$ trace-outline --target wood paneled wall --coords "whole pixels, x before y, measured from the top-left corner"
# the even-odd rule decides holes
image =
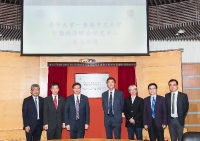
[[[186,118],[186,126],[189,132],[190,131],[200,131],[200,65],[199,63],[197,64],[182,64],[183,83],[183,92],[187,93],[190,103],[189,110],[188,114]]]
[[[90,58],[94,59],[98,62],[137,62],[136,73],[139,96],[144,97],[148,96],[148,91],[147,87],[149,83],[155,82],[158,86],[158,94],[164,96],[168,91],[168,84],[169,79],[174,78],[178,80],[180,84],[179,88],[182,92],[181,57],[181,51],[169,51],[167,52],[154,52],[150,53],[150,56],[100,56],[94,57],[90,56],[84,57],[80,57],[76,56],[72,57],[43,57],[23,57],[18,53],[0,52],[0,75],[1,73],[0,82],[2,89],[0,95],[0,139],[24,139],[25,137],[24,131],[22,131],[22,117],[21,110],[22,102],[24,98],[30,95],[29,93],[31,84],[35,83],[39,83],[41,88],[41,96],[45,97],[47,94],[47,85],[48,71],[47,62],[76,62],[83,58]]]

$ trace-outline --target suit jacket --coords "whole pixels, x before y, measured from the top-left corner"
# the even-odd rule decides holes
[[[162,125],[167,125],[167,113],[166,109],[165,98],[161,96],[157,95],[156,98],[155,106],[154,110],[155,114],[155,122],[157,127],[162,127]],[[152,123],[152,116],[151,105],[151,101],[150,96],[149,96],[144,99],[144,103],[143,120],[143,125],[148,125],[148,127],[151,127]]]
[[[186,94],[179,92],[178,91],[177,104],[177,108],[178,118],[181,125],[184,126],[185,120],[185,118],[187,114],[189,106],[188,98],[187,94]],[[168,124],[170,123],[171,115],[171,91],[169,94],[168,92],[165,96],[166,105],[167,109],[168,119],[167,117]]]
[[[28,126],[30,126],[30,128],[32,131],[35,127],[37,123],[37,112],[34,100],[32,96],[28,96],[30,97],[25,98],[23,102],[22,108],[23,124],[23,129]],[[42,130],[43,128],[43,110],[44,102],[44,98],[43,98],[39,96],[38,95],[39,99],[39,118],[40,118],[39,122],[40,122],[39,126],[40,126]]]
[[[64,105],[65,101],[63,97],[59,96],[58,97],[58,107],[56,110],[53,100],[52,95],[49,96],[44,99],[44,125],[48,124],[48,129],[55,129],[57,125],[59,127],[57,128],[62,128],[62,124],[64,123]]]
[[[89,126],[90,118],[90,109],[88,99],[88,97],[82,94],[80,96],[79,113],[79,119],[80,127],[85,128],[85,124],[88,124]],[[68,95],[65,105],[65,123],[66,125],[70,125],[70,127],[74,127],[76,120],[76,112],[75,105],[74,94],[73,94],[69,96]]]
[[[126,118],[126,122],[125,126],[128,127],[132,126],[132,122],[131,124],[129,121],[132,117],[135,121],[135,126],[138,128],[143,128],[142,116],[143,114],[144,104],[143,99],[137,96],[136,96],[134,101],[132,104],[132,100],[131,97],[125,99],[124,106],[124,113]]]
[[[114,117],[116,122],[122,122],[122,113],[124,106],[124,96],[122,92],[116,89],[115,88],[114,99],[113,105]],[[109,96],[108,92],[110,91],[105,91],[107,92],[102,93],[102,105],[104,113],[104,124],[108,118],[108,107],[109,99],[108,101]]]

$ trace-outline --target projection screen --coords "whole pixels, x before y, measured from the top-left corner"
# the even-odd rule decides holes
[[[148,34],[148,4],[146,0],[24,0],[22,8],[22,32],[21,51],[21,55],[148,55],[149,51]]]

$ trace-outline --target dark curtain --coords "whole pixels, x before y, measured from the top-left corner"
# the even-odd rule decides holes
[[[119,66],[118,69],[118,89],[122,91],[124,94],[124,98],[126,98],[130,96],[129,91],[128,93],[128,89],[129,85],[136,85],[136,81],[135,68],[134,66]]]
[[[51,83],[56,82],[59,84],[60,88],[58,94],[64,98],[66,98],[67,94],[66,95],[67,91],[67,67],[61,67],[49,66],[48,71],[48,96],[51,95],[50,87]]]

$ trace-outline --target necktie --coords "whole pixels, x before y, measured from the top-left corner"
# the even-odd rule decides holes
[[[109,107],[109,114],[112,115],[113,115],[112,108],[112,92],[110,92]]]
[[[174,114],[174,110],[175,98],[175,94],[173,92],[172,101],[172,114]]]
[[[39,119],[38,114],[38,107],[37,102],[37,98],[35,98],[35,103],[37,114],[37,119]]]
[[[76,114],[76,119],[79,119],[79,100],[77,95],[76,104],[75,102]]]
[[[56,97],[55,95],[54,102],[55,107],[57,110],[58,106]]]
[[[155,100],[153,96],[152,99],[152,103],[151,107],[152,113],[152,117],[155,118],[155,114],[154,110],[155,106]]]

